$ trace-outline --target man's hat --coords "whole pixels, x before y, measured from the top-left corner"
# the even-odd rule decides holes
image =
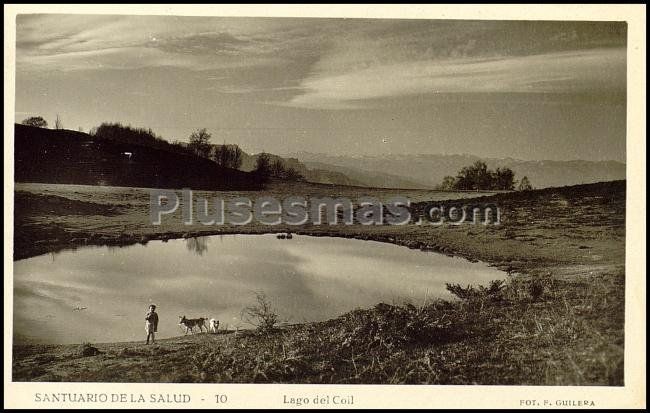
[[[156,306],[155,304],[150,304],[149,308],[150,306],[150,308],[154,308],[155,310]]]

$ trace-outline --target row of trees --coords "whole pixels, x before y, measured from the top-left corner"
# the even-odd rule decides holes
[[[437,188],[441,190],[514,190],[517,182],[514,178],[516,174],[509,168],[505,167],[494,170],[488,169],[486,163],[481,161],[477,161],[473,165],[464,167],[459,171],[456,177],[450,176],[446,176]],[[532,186],[528,178],[525,175],[519,183],[518,190],[531,190]]]
[[[160,149],[185,155],[191,154],[210,159],[224,167],[235,169],[240,169],[243,161],[243,151],[236,145],[211,145],[212,136],[205,128],[197,129],[189,135],[189,143],[185,145],[177,141],[171,143],[156,134],[150,129],[132,127],[118,122],[114,123],[104,122],[99,126],[91,129],[89,134],[97,138],[109,140],[121,143],[133,144]],[[286,167],[280,158],[272,159],[270,155],[266,153],[258,155],[255,172],[263,181],[271,177],[292,180],[301,180],[305,178],[294,169]],[[22,124],[47,129],[48,123],[41,115],[23,119]],[[62,129],[63,126],[60,117],[56,114],[55,129]]]
[[[220,165],[226,167],[234,169],[240,169],[242,164],[242,159],[243,153],[240,148],[236,145],[227,145],[225,144],[220,146],[215,147],[213,153],[212,157],[215,162]]]
[[[189,140],[188,148],[197,155],[203,157],[211,159],[221,166],[236,169],[241,167],[243,160],[243,153],[237,145],[229,145],[225,144],[216,146],[210,143],[212,136],[204,127],[195,131],[190,135]],[[254,172],[262,181],[267,181],[270,177],[288,180],[301,180],[305,178],[297,171],[294,168],[286,167],[282,159],[278,158],[273,159],[268,153],[263,152],[257,156]]]
[[[243,159],[243,153],[237,145],[224,145],[217,146],[210,144],[211,134],[204,128],[195,131],[190,135],[189,140],[188,148],[197,155],[206,158],[211,159],[222,166],[234,169],[240,169]]]
[[[304,178],[298,171],[293,168],[285,166],[283,160],[279,158],[272,159],[272,158],[267,152],[263,152],[258,155],[254,172],[263,180],[268,180],[268,178],[273,177],[281,179],[297,181],[300,180],[304,180]]]
[[[229,145],[225,144],[217,146],[210,144],[211,135],[205,128],[197,130],[190,135],[189,140],[188,148],[196,154],[196,155],[211,159],[221,166],[236,169],[241,167],[243,160],[243,153],[237,145]],[[294,168],[286,167],[282,159],[278,158],[273,159],[268,153],[263,152],[257,156],[256,164],[254,172],[261,181],[267,181],[270,177],[288,180],[301,180],[305,178],[297,171]]]
[[[189,150],[179,142],[171,143],[156,134],[150,129],[132,127],[129,125],[123,125],[119,122],[115,123],[108,123],[104,122],[100,126],[93,128],[89,131],[90,135],[100,139],[104,139],[127,144],[133,144],[155,148],[184,155],[190,154]]]

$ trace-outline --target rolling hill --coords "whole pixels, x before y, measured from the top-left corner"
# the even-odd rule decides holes
[[[16,124],[14,152],[15,168],[15,182],[31,182],[69,184],[167,188],[185,188],[210,190],[231,189],[256,189],[262,187],[254,174],[222,167],[210,160],[188,154],[181,154],[145,146],[122,143],[94,137],[85,133],[67,130],[53,130]]]

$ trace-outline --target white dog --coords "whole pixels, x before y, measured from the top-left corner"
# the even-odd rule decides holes
[[[219,320],[217,320],[213,318],[211,318],[208,325],[209,327],[209,332],[212,333],[217,333],[217,332],[219,325]]]

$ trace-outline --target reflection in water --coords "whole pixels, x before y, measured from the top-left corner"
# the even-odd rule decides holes
[[[149,242],[146,247],[138,244],[122,248],[88,247],[58,253],[54,265],[50,254],[14,262],[14,339],[18,341],[35,341],[55,343],[106,342],[144,340],[144,316],[150,303],[156,303],[160,319],[158,337],[163,338],[183,334],[178,326],[178,316],[216,318],[224,326],[245,326],[241,318],[241,309],[256,304],[254,291],[263,291],[283,321],[298,322],[329,319],[358,307],[370,307],[380,302],[401,303],[407,300],[419,305],[436,297],[452,297],[445,289],[445,281],[486,286],[491,279],[504,279],[506,274],[482,264],[377,242],[324,237],[294,236],[293,240],[278,240],[272,235],[223,235],[215,247],[213,237]],[[88,307],[82,311],[72,311],[77,307]],[[207,247],[208,242],[213,242],[212,249]]]
[[[196,255],[201,256],[208,250],[208,241],[209,237],[202,236],[204,237],[195,237],[186,239],[186,246],[188,250],[194,252]]]
[[[124,247],[120,245],[109,245],[105,248],[107,248],[109,252],[114,253],[117,251],[118,251]]]

